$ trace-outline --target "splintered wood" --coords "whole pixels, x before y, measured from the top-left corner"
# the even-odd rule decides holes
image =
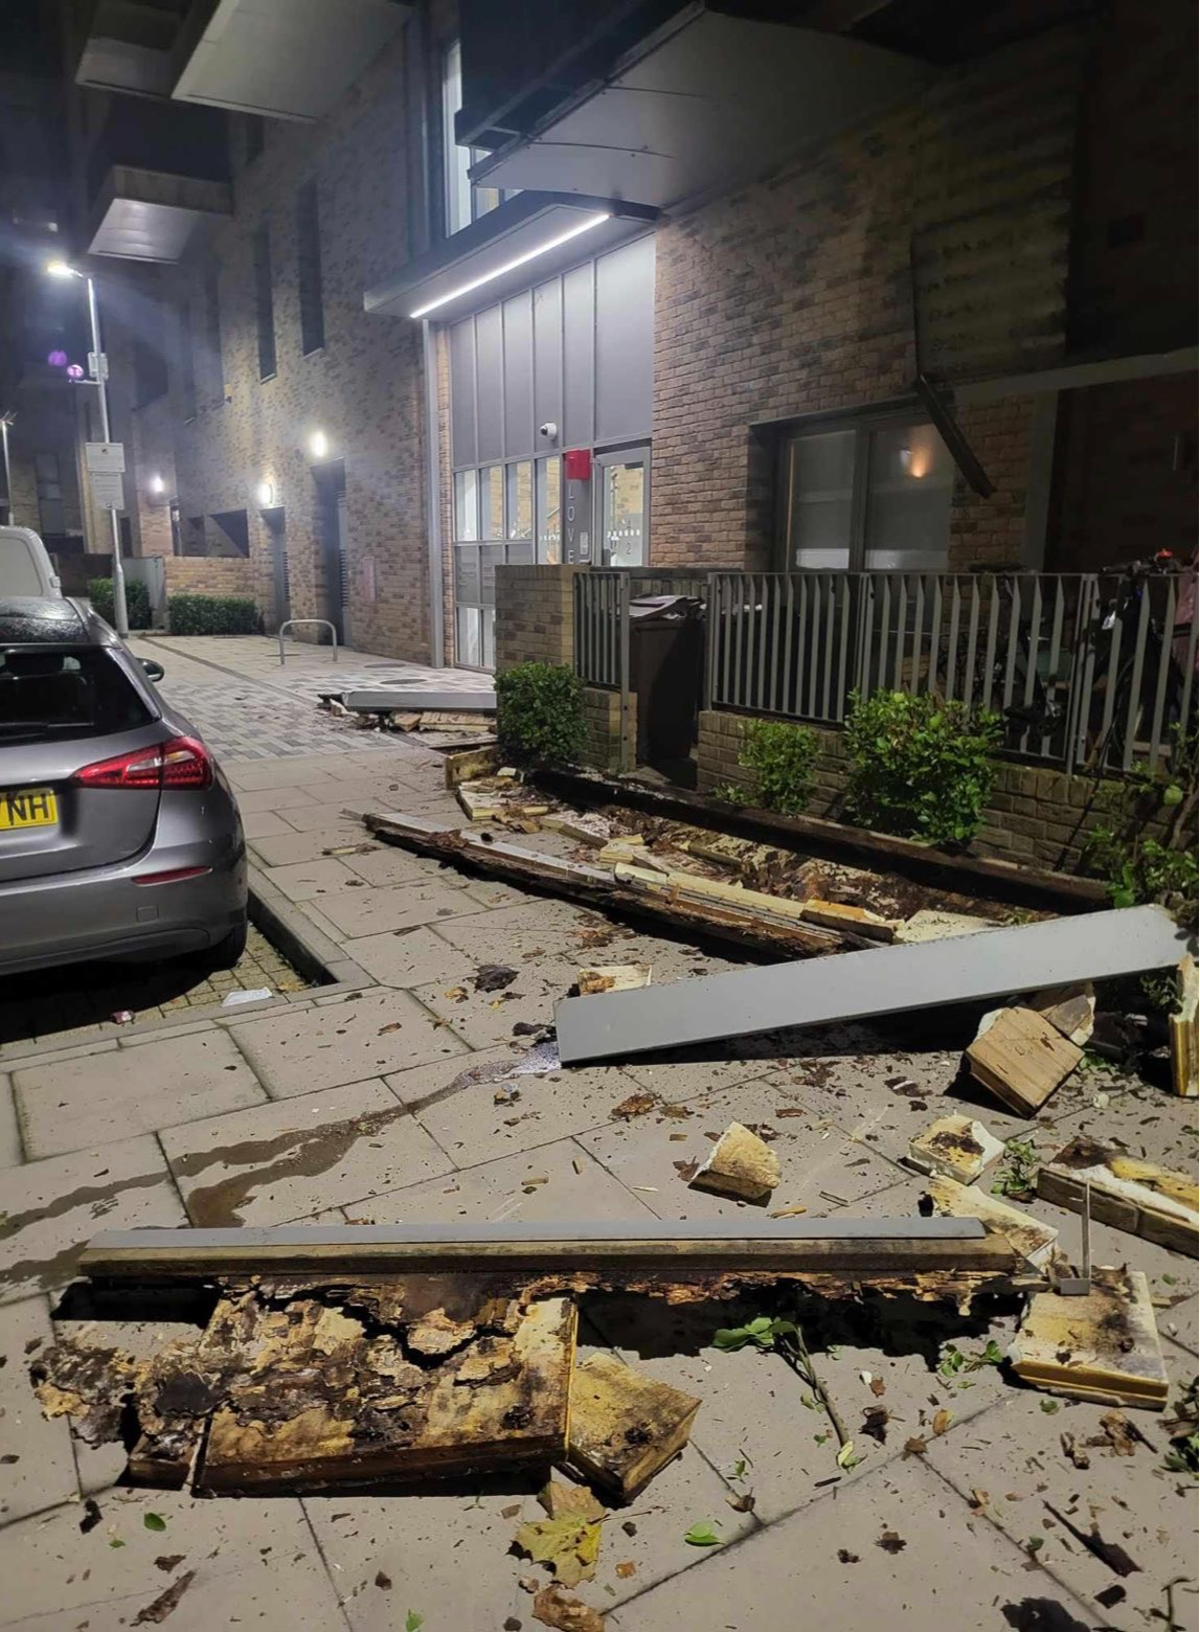
[[[424,1276],[339,1287],[314,1294],[307,1289],[263,1286],[222,1297],[206,1329],[193,1340],[176,1340],[145,1363],[111,1350],[98,1362],[72,1343],[61,1344],[38,1361],[34,1378],[46,1412],[71,1415],[91,1442],[120,1437],[123,1410],[132,1403],[141,1429],[129,1471],[140,1482],[182,1485],[193,1467],[195,1490],[226,1493],[452,1477],[494,1468],[542,1467],[565,1456],[576,1316],[573,1300],[556,1296],[535,1301],[496,1295],[488,1284],[459,1276],[452,1286]]]
[[[1066,1037],[1049,1019],[1029,1008],[1013,1007],[999,1011],[985,1022],[978,1036],[965,1052],[971,1074],[1012,1109],[1020,1113],[1036,1114],[1081,1060],[1083,1051]]]
[[[1085,1185],[1090,1187],[1090,1209],[1092,1218],[1168,1248],[1195,1256],[1200,1242],[1200,1192],[1194,1175],[1168,1170],[1080,1135],[1062,1148],[1038,1173],[1038,1193],[1044,1200],[1081,1212]]]
[[[1041,1389],[1101,1403],[1161,1409],[1167,1402],[1168,1382],[1146,1276],[1136,1271],[1099,1269],[1094,1272],[1092,1291],[1083,1297],[1064,1297],[1054,1290],[1034,1295],[1008,1354],[1016,1374],[1025,1381]]]
[[[607,1354],[599,1353],[577,1364],[571,1386],[569,1460],[571,1467],[623,1501],[632,1498],[686,1443],[701,1400],[651,1378]]]

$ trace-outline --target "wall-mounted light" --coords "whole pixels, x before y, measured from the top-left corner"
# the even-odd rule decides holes
[[[46,264],[45,270],[48,275],[61,279],[74,278],[82,278],[86,275],[72,267],[65,261],[61,259],[55,259]]]
[[[166,483],[163,477],[158,474],[154,474],[149,479],[148,486],[151,493],[155,495],[160,495],[164,493],[166,488]]]
[[[315,460],[323,460],[329,453],[329,440],[327,434],[319,429],[311,433],[308,442],[310,453]]]
[[[274,506],[276,501],[274,484],[267,480],[263,480],[257,486],[255,495],[261,508],[270,508]]]

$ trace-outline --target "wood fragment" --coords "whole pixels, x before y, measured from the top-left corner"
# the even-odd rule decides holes
[[[1078,1065],[1083,1051],[1067,1039],[1046,1018],[1030,1009],[1014,1007],[998,1011],[965,1052],[971,1075],[1012,1109],[1024,1114],[1034,1115]]]
[[[803,918],[826,928],[837,930],[850,929],[873,940],[889,943],[895,939],[897,926],[895,922],[867,909],[839,903],[810,898],[803,903]]]
[[[1169,1017],[1169,1029],[1173,1092],[1182,1097],[1196,1097],[1200,1092],[1200,1033],[1198,1029],[1198,1005],[1200,1001],[1200,981],[1195,960],[1186,954],[1179,964],[1177,977],[1179,1012]]]
[[[1081,1297],[1064,1297],[1053,1291],[1034,1294],[1008,1354],[1015,1372],[1023,1380],[1046,1391],[1112,1405],[1160,1409],[1166,1404],[1168,1384],[1146,1276],[1138,1271],[1094,1269],[1092,1291]]]
[[[780,1158],[759,1136],[738,1122],[732,1122],[690,1180],[690,1187],[730,1197],[756,1202],[764,1202],[779,1182],[781,1171]]]
[[[929,1180],[928,1192],[939,1214],[954,1217],[973,1217],[979,1219],[989,1231],[1003,1236],[1030,1265],[1042,1269],[1048,1264],[1059,1237],[1059,1230],[1020,1211],[984,1190],[966,1186],[948,1178],[934,1176]]]
[[[1165,1247],[1195,1257],[1200,1239],[1200,1192],[1194,1175],[1165,1169],[1079,1135],[1065,1146],[1038,1172],[1038,1194],[1044,1199],[1081,1213],[1085,1186],[1090,1186],[1092,1218]]]
[[[460,783],[474,781],[494,774],[499,766],[499,751],[495,746],[479,749],[465,749],[447,755],[445,761],[445,787],[453,791]]]
[[[650,965],[630,964],[626,965],[605,965],[579,969],[577,978],[581,995],[592,995],[607,991],[636,989],[650,985],[652,971]]]
[[[910,1141],[907,1161],[920,1172],[954,1180],[961,1185],[971,1184],[1004,1153],[1004,1145],[978,1121],[967,1116],[955,1114],[937,1120]]]
[[[532,1612],[535,1619],[558,1632],[604,1632],[604,1616],[568,1593],[560,1585],[552,1585],[538,1592],[534,1600]]]
[[[1087,981],[1071,985],[1055,987],[1032,995],[1024,1000],[1024,1006],[1039,1013],[1076,1046],[1083,1047],[1093,1035],[1096,1002],[1093,982]]]
[[[687,1443],[700,1400],[649,1377],[603,1352],[577,1363],[572,1377],[568,1460],[570,1467],[623,1502],[637,1494]]]

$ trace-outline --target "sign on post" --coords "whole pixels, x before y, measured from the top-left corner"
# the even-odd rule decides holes
[[[124,510],[123,475],[118,471],[93,472],[89,478],[94,502],[98,507],[106,509]]]
[[[123,444],[116,442],[86,442],[85,447],[85,459],[86,467],[90,475],[122,475],[125,471],[125,452]]]

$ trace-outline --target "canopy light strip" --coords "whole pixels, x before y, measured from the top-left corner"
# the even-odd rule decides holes
[[[466,295],[585,233],[610,219],[609,212],[600,212],[587,217],[577,225],[478,277],[410,313],[410,318],[417,319],[425,316],[437,309]]]

